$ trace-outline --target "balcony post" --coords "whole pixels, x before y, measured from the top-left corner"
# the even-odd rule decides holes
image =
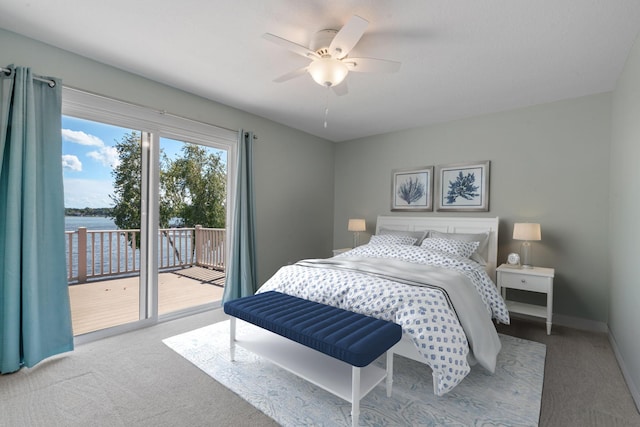
[[[202,250],[202,227],[201,225],[197,225],[196,224],[194,233],[195,235],[195,265],[198,266],[201,264]]]
[[[79,227],[77,231],[78,233],[78,283],[86,283],[87,279],[87,227]]]

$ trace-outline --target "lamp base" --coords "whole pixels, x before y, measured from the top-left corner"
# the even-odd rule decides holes
[[[528,241],[524,241],[521,245],[521,254],[522,268],[526,269],[530,269],[534,267],[533,266],[531,260],[531,243]]]

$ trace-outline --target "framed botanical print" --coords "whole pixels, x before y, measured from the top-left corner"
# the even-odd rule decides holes
[[[392,211],[433,211],[433,199],[432,195],[433,189],[433,166],[419,168],[411,169],[393,170],[392,175],[392,183],[391,206]]]
[[[436,180],[437,198],[436,207],[437,211],[489,211],[489,185],[490,161],[475,162],[440,165],[436,166]]]

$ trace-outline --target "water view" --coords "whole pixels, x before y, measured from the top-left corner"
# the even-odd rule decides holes
[[[105,217],[81,216],[65,216],[65,231],[76,231],[80,227],[85,227],[89,230],[116,230],[117,227],[111,218]]]

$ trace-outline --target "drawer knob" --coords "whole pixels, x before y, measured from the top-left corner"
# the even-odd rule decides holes
[[[526,280],[525,279],[521,279],[521,283],[526,283]]]

